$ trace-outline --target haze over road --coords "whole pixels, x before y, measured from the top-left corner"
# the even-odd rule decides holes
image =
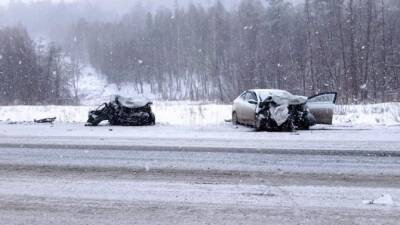
[[[400,129],[395,127],[385,129],[377,128],[360,129],[344,128],[320,128],[316,130],[289,134],[283,133],[252,133],[251,129],[230,127],[186,129],[177,127],[123,128],[82,128],[78,125],[33,126],[29,125],[0,125],[0,224],[397,224],[400,219],[400,157],[396,150],[400,141],[396,139]],[[394,204],[382,205],[367,205],[363,201],[379,198],[383,193],[393,197]],[[325,146],[323,136],[331,137]],[[356,146],[366,146],[365,151]],[[386,135],[378,134],[384,130]],[[376,140],[370,139],[375,134]],[[296,140],[301,144],[295,146]]]

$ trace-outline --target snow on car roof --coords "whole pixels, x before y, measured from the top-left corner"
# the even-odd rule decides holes
[[[116,94],[115,99],[118,101],[125,107],[130,108],[138,108],[146,106],[147,104],[151,104],[152,102],[148,99],[144,97],[141,97],[129,98],[117,95]]]
[[[269,97],[272,97],[274,101],[278,103],[279,104],[289,103],[290,104],[301,104],[305,102],[306,102],[307,98],[303,96],[300,96],[294,95],[287,91],[278,89],[254,89],[250,91],[254,91],[259,96],[261,101],[263,101]]]
[[[294,96],[292,94],[287,91],[278,89],[253,89],[250,91],[253,91],[259,95],[263,100],[268,97],[273,96],[289,97]]]

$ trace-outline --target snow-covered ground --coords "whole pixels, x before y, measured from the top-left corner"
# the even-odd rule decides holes
[[[252,128],[235,126],[225,120],[231,118],[231,105],[221,105],[213,103],[156,101],[153,108],[157,118],[158,125],[146,127],[84,127],[83,123],[87,120],[88,111],[115,94],[135,96],[135,92],[126,87],[120,89],[105,82],[94,84],[95,80],[86,77],[86,83],[81,87],[85,106],[0,106],[0,198],[2,202],[0,209],[0,224],[30,224],[34,221],[41,224],[255,224],[384,224],[398,224],[400,207],[399,172],[400,140],[400,103],[391,103],[359,106],[336,106],[333,126],[318,125],[307,131],[287,133],[253,132]],[[56,116],[57,124],[33,124],[32,120]],[[210,220],[199,222],[199,218],[206,218]]]
[[[144,96],[151,99],[161,99],[158,95],[151,93],[149,86],[145,84],[143,88],[143,94],[140,94],[138,87],[132,84],[128,83],[123,84],[119,85],[113,84],[108,83],[105,76],[98,73],[94,68],[86,66],[83,70],[79,81],[78,90],[78,96],[82,105],[96,105],[102,102],[109,101],[111,96],[117,95],[133,97],[138,96]],[[73,93],[73,90],[70,91]]]
[[[153,107],[158,123],[163,124],[186,126],[197,126],[220,125],[231,117],[231,105],[222,105],[210,103],[188,102],[155,102]],[[334,125],[345,126],[391,126],[400,124],[400,103],[384,103],[386,104],[362,105],[337,106],[335,112],[334,121]],[[82,123],[86,122],[89,110],[94,109],[94,106],[0,106],[0,121],[7,122],[30,122],[36,119],[51,117],[57,117],[57,122],[70,123]]]
[[[191,102],[155,102],[153,109],[156,115],[157,122],[161,124],[180,125],[216,125],[224,123],[225,119],[229,119],[231,114],[231,105],[204,104]],[[57,122],[70,123],[83,123],[87,121],[89,110],[94,109],[96,107],[86,106],[7,106],[3,107],[0,107],[0,121],[7,122],[30,122],[36,119],[51,117],[57,117]]]
[[[57,123],[83,123],[87,121],[88,112],[103,102],[108,102],[113,95],[131,96],[129,97],[142,96],[155,100],[153,108],[158,124],[164,124],[186,126],[198,126],[221,125],[231,118],[231,105],[224,105],[212,103],[195,102],[187,101],[158,101],[161,97],[151,93],[150,88],[144,84],[144,93],[140,94],[138,88],[130,84],[126,84],[119,86],[107,82],[105,76],[98,74],[96,70],[87,66],[82,70],[82,74],[79,83],[79,96],[82,106],[0,106],[0,122],[12,123],[17,122],[31,122],[35,119],[51,117],[57,117]],[[386,103],[382,104],[362,105],[351,105],[337,106],[335,110],[334,125],[345,126],[388,126],[400,124],[400,103]]]
[[[334,123],[337,124],[362,125],[396,125],[400,124],[400,103],[383,103],[381,104],[359,105],[344,105],[336,107],[335,112]]]

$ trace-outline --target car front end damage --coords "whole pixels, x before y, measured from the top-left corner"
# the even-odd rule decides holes
[[[86,126],[95,126],[99,125],[102,121],[108,121],[110,125],[119,126],[147,126],[155,124],[155,116],[151,108],[152,102],[145,99],[135,99],[125,98],[120,96],[116,96],[109,103],[105,103],[101,105],[95,110],[89,112],[89,116]]]
[[[294,98],[288,99],[278,98],[271,96],[260,103],[256,115],[256,122],[255,126],[258,131],[264,131],[262,130],[272,131],[285,131],[302,130],[306,130],[317,123],[317,122],[313,115],[309,110],[307,104],[307,98],[299,96],[294,96]]]

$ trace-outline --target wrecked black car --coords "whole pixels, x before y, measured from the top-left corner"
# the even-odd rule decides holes
[[[294,95],[284,90],[266,89],[255,89],[243,92],[234,102],[232,114],[232,122],[235,124],[242,124],[255,127],[259,131],[265,130],[270,131],[283,131],[306,130],[317,124],[332,124],[333,120],[334,107],[336,102],[337,93],[333,92],[320,94],[309,98],[302,96]]]
[[[146,99],[141,98],[135,99],[129,98],[125,98],[121,96],[115,96],[111,102],[102,104],[95,110],[89,112],[89,116],[86,126],[95,126],[99,125],[103,121],[108,121],[110,125],[119,126],[144,126],[155,125],[155,116],[151,108],[152,102]]]

